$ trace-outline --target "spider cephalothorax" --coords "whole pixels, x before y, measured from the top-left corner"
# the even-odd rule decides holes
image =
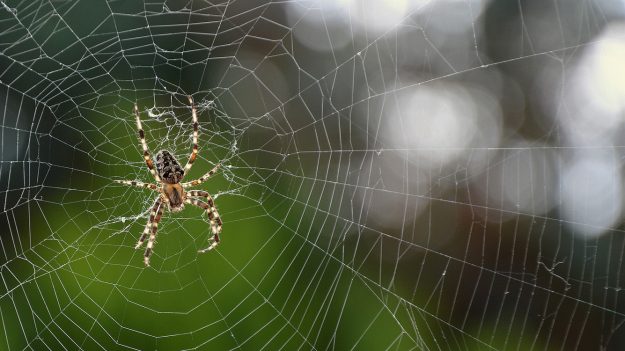
[[[150,172],[160,187],[155,184],[124,180],[116,180],[116,182],[128,185],[155,190],[160,193],[151,210],[150,217],[135,248],[140,248],[149,234],[149,238],[144,257],[144,263],[148,267],[154,244],[158,226],[165,206],[174,213],[183,209],[185,203],[197,206],[205,210],[210,223],[213,236],[208,247],[198,252],[207,252],[217,246],[219,242],[219,234],[222,229],[222,222],[211,196],[207,191],[193,190],[186,191],[184,189],[203,183],[219,169],[220,163],[203,176],[190,182],[180,183],[191,168],[197,156],[198,150],[198,124],[197,115],[193,99],[189,95],[193,121],[193,147],[188,162],[183,169],[174,156],[166,150],[160,151],[156,157],[156,169],[153,164],[145,138],[145,134],[143,130],[137,105],[134,106],[134,110],[139,137],[143,150],[143,157]],[[205,201],[198,199],[203,197]]]

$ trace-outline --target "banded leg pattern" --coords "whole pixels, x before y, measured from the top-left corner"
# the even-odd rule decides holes
[[[221,165],[222,164],[217,164],[215,167],[201,177],[195,180],[189,182],[181,183],[184,188],[198,185],[206,181],[213,175],[217,172]]]
[[[140,238],[138,242],[135,247],[135,249],[139,249],[148,236],[149,234],[149,240],[145,251],[144,258],[144,262],[146,266],[149,266],[149,259],[151,255],[157,230],[158,230],[158,224],[161,219],[163,211],[162,201],[160,197],[159,197],[152,208],[150,213],[150,217]]]
[[[203,253],[211,250],[217,246],[220,241],[219,235],[222,230],[223,223],[215,206],[212,198],[207,192],[201,191],[191,191],[188,195],[195,194],[207,198],[207,203],[197,199],[190,199],[188,198],[185,202],[202,208],[206,211],[211,227],[213,238],[209,240],[209,245],[204,249],[199,250],[198,253]]]
[[[136,102],[134,106],[134,111],[136,118],[136,123],[139,135],[139,138],[142,146],[143,152],[143,156],[146,164],[150,172],[158,183],[161,181],[159,176],[154,168],[154,164],[150,156],[149,150],[145,138],[145,133],[142,127],[138,107]]]
[[[149,233],[153,223],[157,215],[161,210],[162,202],[161,198],[159,196],[155,202],[150,212],[150,216],[148,221],[147,222],[143,232],[138,242],[135,247],[135,249],[136,249],[140,248],[147,237]]]
[[[199,130],[198,132],[199,127],[196,108],[192,97],[188,95],[189,104],[190,102],[192,112],[193,132],[193,145],[191,154],[187,163],[185,166],[184,171],[185,175],[190,170],[197,156],[198,152],[198,138]]]
[[[157,190],[158,189],[157,185],[149,183],[144,183],[139,181],[121,180],[114,180],[114,182],[121,184],[127,185],[140,188],[148,188],[153,190]]]

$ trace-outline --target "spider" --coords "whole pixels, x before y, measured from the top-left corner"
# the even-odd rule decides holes
[[[202,253],[209,251],[217,246],[220,242],[219,235],[222,229],[222,222],[211,196],[208,192],[200,190],[185,190],[189,188],[201,184],[210,178],[220,167],[219,163],[211,170],[198,179],[188,182],[181,183],[184,177],[190,170],[198,154],[198,122],[196,109],[192,96],[187,96],[192,110],[193,132],[193,145],[191,154],[183,170],[174,156],[167,150],[160,150],[156,156],[156,169],[153,164],[145,138],[145,134],[141,123],[139,111],[136,102],[134,106],[134,111],[140,142],[143,149],[143,157],[150,172],[156,181],[156,184],[125,180],[115,180],[116,183],[157,191],[159,195],[151,209],[150,217],[134,249],[140,249],[149,234],[149,238],[144,255],[144,264],[148,267],[155,242],[158,225],[161,219],[164,206],[172,212],[182,211],[185,204],[195,205],[205,210],[208,216],[213,236],[209,241],[209,246],[197,252]],[[198,199],[203,197],[205,201]]]

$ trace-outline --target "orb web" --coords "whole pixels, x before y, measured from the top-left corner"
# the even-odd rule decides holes
[[[622,7],[603,0],[582,4],[531,2],[507,4],[483,0],[399,1],[2,1],[0,9],[0,304],[0,349],[68,350],[187,349],[319,350],[378,349],[616,349],[623,345],[622,238],[623,88],[622,58],[625,48]],[[224,222],[221,246],[207,254],[197,254],[211,236],[205,213],[189,206],[179,213],[164,212],[149,269],[143,266],[142,251],[133,250],[157,193],[114,183],[119,179],[152,181],[141,154],[132,108],[137,102],[152,155],[165,148],[185,163],[191,151],[190,94],[198,106],[200,153],[188,177],[196,179],[220,162],[223,166],[212,179],[196,188],[211,192]]]

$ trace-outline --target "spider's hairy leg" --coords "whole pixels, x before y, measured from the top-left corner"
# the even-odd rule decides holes
[[[213,199],[212,198],[208,192],[201,190],[189,190],[187,193],[188,196],[195,197],[200,197],[207,198],[208,200],[209,206],[213,206],[214,207]]]
[[[203,253],[211,250],[217,246],[220,242],[219,235],[222,229],[222,221],[218,213],[213,200],[211,196],[207,192],[201,191],[190,191],[189,195],[195,194],[197,196],[207,197],[207,203],[200,200],[187,198],[185,202],[199,207],[204,209],[208,216],[211,227],[213,238],[209,240],[209,246],[204,249],[199,250],[198,253]]]
[[[144,188],[148,188],[153,190],[157,190],[158,189],[157,185],[149,183],[144,183],[139,181],[121,180],[114,180],[114,182],[135,187]]]
[[[222,165],[219,163],[212,169],[201,177],[195,180],[188,182],[182,183],[183,188],[185,188],[195,186],[200,184],[208,180],[211,176],[215,174],[220,167]]]
[[[156,234],[158,229],[158,225],[161,219],[163,211],[159,203],[159,208],[157,212],[151,227],[151,231],[144,255],[144,262],[146,267],[150,266],[149,265],[150,257],[152,253],[155,242]]]
[[[140,248],[150,232],[153,223],[158,215],[159,221],[162,214],[162,200],[160,195],[155,202],[150,212],[150,216],[147,222],[143,232],[140,238],[135,247],[136,250]]]
[[[158,183],[161,181],[159,176],[154,168],[154,164],[150,156],[150,154],[145,138],[145,133],[142,127],[139,111],[137,104],[135,102],[134,107],[134,112],[136,119],[136,123],[138,131],[140,141],[142,146],[143,152],[143,156],[146,164],[150,172]]]
[[[199,133],[198,128],[199,128],[196,108],[192,97],[188,95],[189,104],[190,102],[192,112],[193,132],[193,145],[191,154],[186,165],[184,169],[184,174],[188,174],[188,172],[191,168],[197,156],[198,152],[198,135]]]

